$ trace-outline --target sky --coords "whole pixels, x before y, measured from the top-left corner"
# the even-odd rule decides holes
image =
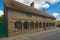
[[[5,13],[3,12],[4,10],[3,1],[1,0],[0,1],[0,16],[1,16]]]
[[[50,14],[51,15],[52,15],[58,19],[56,20],[60,20],[60,0],[14,0],[16,1],[24,4],[30,6],[31,3],[34,2],[34,7],[39,10],[42,11],[44,7],[46,9],[46,13]],[[3,0],[0,0],[0,16],[4,14],[4,5]]]

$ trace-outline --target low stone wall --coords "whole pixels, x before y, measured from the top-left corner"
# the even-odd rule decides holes
[[[37,32],[44,31],[44,28],[37,28],[33,29],[29,30],[30,29],[22,30],[17,30],[9,34],[10,38],[11,36],[22,35],[26,35],[32,33],[36,32],[35,33]],[[46,30],[50,30],[55,29],[55,27],[47,27]]]

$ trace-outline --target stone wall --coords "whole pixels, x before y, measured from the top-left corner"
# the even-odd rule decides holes
[[[30,30],[30,29],[34,29],[37,28],[38,29],[38,28],[41,28],[46,30],[47,27],[54,27],[55,25],[54,23],[55,23],[55,20],[53,20],[49,18],[44,18],[36,15],[30,14],[29,13],[19,12],[19,11],[12,11],[10,10],[8,11],[8,31],[10,36],[12,33],[18,34],[16,32],[21,33],[19,32],[19,29],[20,31],[27,30],[27,29]],[[20,25],[17,24],[18,22]],[[18,29],[17,27],[19,27]],[[15,24],[16,23],[16,24]],[[17,26],[16,25],[17,25]]]

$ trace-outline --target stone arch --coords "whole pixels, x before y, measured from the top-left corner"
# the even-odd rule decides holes
[[[20,21],[16,21],[15,24],[15,28],[18,29],[22,29],[22,22]]]
[[[52,26],[55,26],[55,23],[52,23]]]
[[[40,29],[42,26],[42,22],[40,22],[39,25]]]
[[[45,27],[45,22],[43,22],[43,27]]]
[[[24,29],[28,29],[29,25],[27,21],[26,21],[23,23]]]
[[[49,27],[51,27],[51,23],[49,23]]]
[[[51,28],[52,27],[52,23],[50,23]]]
[[[34,22],[30,22],[30,27],[33,28],[34,28]]]
[[[51,24],[50,22],[50,26],[51,28]]]
[[[46,27],[49,27],[49,23],[46,23]]]
[[[38,28],[39,24],[38,26],[38,22],[35,22],[35,27]]]

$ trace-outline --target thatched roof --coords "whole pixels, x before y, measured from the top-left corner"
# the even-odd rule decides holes
[[[42,12],[39,10],[29,6],[23,4],[19,2],[17,2],[13,0],[4,0],[5,6],[12,8],[19,10],[21,10],[31,12],[35,14],[37,14],[45,16],[52,18],[56,18],[55,17],[44,12]]]

